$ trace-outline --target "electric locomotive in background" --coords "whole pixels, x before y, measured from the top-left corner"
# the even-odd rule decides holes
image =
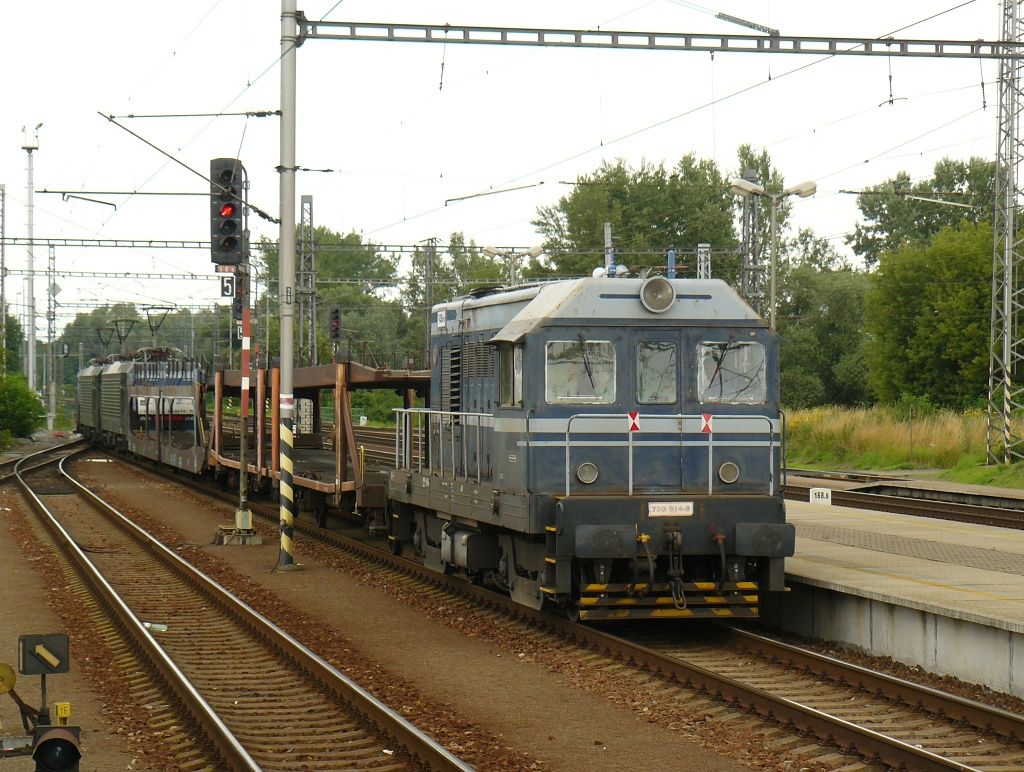
[[[94,443],[196,474],[206,470],[207,440],[203,398],[206,388],[205,371],[199,363],[186,359],[179,350],[170,348],[145,348],[133,353],[111,357],[108,361],[94,362],[79,372],[76,400],[76,427],[78,432]]]
[[[536,608],[549,603],[583,619],[756,616],[760,593],[783,590],[784,558],[794,553],[794,527],[786,523],[781,478],[782,421],[779,407],[778,340],[765,323],[722,281],[594,277],[487,292],[435,306],[431,328],[431,385],[429,407],[398,410],[396,466],[388,480],[392,548],[410,543],[430,567],[500,584],[520,603]]]

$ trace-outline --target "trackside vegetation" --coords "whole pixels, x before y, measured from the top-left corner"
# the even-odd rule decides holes
[[[1008,467],[999,465],[985,466],[987,417],[983,409],[959,411],[936,408],[926,401],[905,398],[898,403],[858,408],[830,406],[787,411],[787,465],[798,468],[879,470],[905,470],[921,475],[972,484],[986,484],[1010,487],[1024,487],[1024,470],[1015,465]],[[1024,431],[1024,419],[1015,426],[1017,432]]]
[[[30,436],[34,430],[42,426],[45,414],[43,405],[39,397],[29,389],[24,377],[20,375],[9,375],[0,379],[0,447],[8,448],[14,438]]]

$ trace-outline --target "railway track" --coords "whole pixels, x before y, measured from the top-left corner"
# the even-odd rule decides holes
[[[1004,770],[1024,766],[1024,716],[984,705],[738,629],[728,629],[716,641],[681,645],[662,631],[629,635],[630,643],[639,643],[660,657],[685,662],[690,667],[703,669],[754,687],[783,701],[787,708],[772,715],[816,734],[828,733],[840,746],[904,769]]]
[[[1024,529],[1024,511],[956,502],[833,489],[831,493],[831,501],[833,505],[969,523],[1016,529]],[[811,487],[786,483],[785,498],[800,501],[809,501]]]
[[[414,560],[389,554],[384,548],[300,521],[295,522],[296,537],[315,540],[356,559],[382,583],[414,584],[418,593],[436,596],[439,590],[479,608],[493,609],[564,638],[586,654],[609,658],[611,668],[631,663],[685,687],[705,693],[745,711],[795,728],[862,758],[866,767],[878,762],[893,768],[913,770],[950,769],[960,770],[1024,768],[1024,717],[740,631],[722,631],[722,643],[682,647],[674,640],[670,626],[615,628],[627,635],[614,634],[520,606],[501,594],[428,570]],[[277,509],[250,502],[254,514],[276,526]]]
[[[329,769],[348,768],[394,770],[424,767],[439,770],[467,770],[466,765],[322,659],[197,570],[72,477],[60,461],[59,475],[52,466],[17,474],[20,485],[54,537],[131,642],[127,647],[140,652],[150,670],[154,690],[168,692],[161,700],[160,712],[169,714],[165,728],[191,752],[178,762],[186,768],[273,769]]]
[[[833,471],[815,470],[787,467],[786,472],[790,475],[802,477],[869,483],[877,483],[893,481],[904,481],[909,479],[897,474],[875,473],[855,471],[848,472],[844,471]]]
[[[88,447],[88,443],[84,440],[79,439],[40,450],[34,453],[10,459],[0,462],[0,484],[8,481],[15,477],[17,468],[23,473],[51,464],[56,459],[82,451]]]

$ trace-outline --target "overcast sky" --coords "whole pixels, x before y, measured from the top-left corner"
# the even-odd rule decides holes
[[[594,170],[603,159],[672,164],[686,152],[713,159],[726,173],[736,172],[735,150],[742,142],[767,150],[789,183],[816,179],[819,194],[793,203],[793,223],[841,243],[857,220],[855,197],[838,192],[876,184],[902,170],[926,178],[941,157],[994,156],[997,137],[997,68],[994,62],[902,58],[511,48],[465,45],[309,40],[298,50],[298,165],[334,172],[298,174],[297,193],[314,195],[314,222],[340,231],[357,230],[376,243],[409,244],[461,230],[479,245],[530,247],[541,240],[530,224],[539,206],[552,204],[572,189],[561,183]],[[7,236],[26,236],[26,163],[21,127],[40,124],[34,187],[83,191],[208,192],[207,184],[99,115],[210,113],[275,109],[279,106],[280,5],[266,0],[151,2],[42,1],[0,4],[0,56],[3,64],[4,108],[0,112],[0,180],[7,188]],[[745,32],[713,17],[719,10],[776,28],[786,35],[865,36],[993,40],[999,36],[1001,2],[941,0],[841,3],[801,0],[629,0],[521,0],[517,4],[427,0],[310,0],[299,5],[309,19],[675,32]],[[277,216],[279,139],[277,118],[125,118],[124,125],[204,174],[212,157],[240,157],[252,180],[250,201]],[[108,196],[111,206],[36,194],[36,237],[208,240],[208,205],[206,197]],[[59,279],[61,302],[210,303],[219,297],[208,253],[202,250],[58,248],[57,269],[192,272],[210,275],[202,282]],[[537,183],[536,187],[444,205],[445,199]],[[8,268],[27,266],[25,247],[7,247]],[[252,217],[253,236],[277,237],[276,227]],[[22,278],[8,278],[9,302],[18,302]],[[36,280],[36,305],[45,312],[45,281]],[[35,267],[45,269],[46,249],[37,248]]]

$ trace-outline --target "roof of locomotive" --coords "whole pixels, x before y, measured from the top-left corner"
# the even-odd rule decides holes
[[[541,327],[569,323],[577,325],[586,323],[673,322],[690,325],[726,321],[754,327],[765,326],[764,322],[727,283],[721,280],[670,279],[676,297],[670,308],[661,313],[650,312],[641,302],[640,291],[645,279],[592,277],[539,286],[532,299],[492,338],[492,342],[514,342]]]
[[[102,375],[113,375],[130,372],[134,369],[135,362],[130,360],[122,360],[103,365],[101,369],[102,371]]]

